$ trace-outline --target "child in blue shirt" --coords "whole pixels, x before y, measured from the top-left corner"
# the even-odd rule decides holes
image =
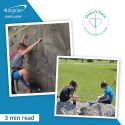
[[[112,89],[108,84],[108,82],[107,84],[104,80],[101,84],[101,88],[104,89],[105,89],[104,92],[104,94],[100,96],[99,95],[97,101],[100,103],[111,104],[113,99],[114,94]]]

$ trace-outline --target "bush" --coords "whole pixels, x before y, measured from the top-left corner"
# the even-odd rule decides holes
[[[87,62],[93,62],[95,60],[91,59],[87,59]]]

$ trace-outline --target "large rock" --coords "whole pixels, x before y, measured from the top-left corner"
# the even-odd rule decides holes
[[[27,55],[25,57],[23,66],[29,71],[30,80],[32,84],[33,87],[38,86],[41,92],[53,92],[55,91],[56,63],[56,59],[57,55],[66,56],[70,56],[70,45],[69,28],[69,24],[67,23],[63,23],[61,24],[49,24],[45,25],[45,24],[29,26],[25,28],[24,28],[26,26],[10,26],[8,29],[9,36],[10,36],[16,32],[20,30],[22,31],[19,32],[11,37],[9,37],[9,50],[10,52],[14,50],[15,49],[17,44],[19,43],[22,38],[23,34],[27,34],[28,38],[27,36],[26,44],[30,45],[36,41],[41,37],[43,37],[43,42],[38,45]],[[25,29],[21,30],[23,28]]]
[[[89,116],[99,116],[114,117],[115,115],[115,107],[114,109],[113,105],[109,104],[105,104],[101,103],[91,105],[88,103],[87,103],[81,108],[80,109],[80,114],[79,112],[80,115]]]
[[[77,112],[76,106],[69,102],[65,103],[66,102],[57,102],[57,111],[56,109],[57,113],[56,111],[57,114],[70,115],[78,115],[78,110]]]
[[[83,103],[77,102],[76,106],[71,103],[73,102],[57,102],[57,108],[56,112],[57,114],[68,115],[75,115],[90,116],[96,116],[115,117],[115,109],[113,105],[109,104],[101,104],[103,103],[94,104],[90,105],[89,103]]]

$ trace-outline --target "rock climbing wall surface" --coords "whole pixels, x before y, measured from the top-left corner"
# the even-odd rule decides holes
[[[10,37],[9,38],[9,50],[10,52],[14,50],[24,34],[27,34],[26,42],[24,42],[28,45],[30,45],[36,41],[41,37],[43,37],[43,42],[38,45],[28,54],[25,56],[23,65],[29,72],[29,76],[31,83],[34,88],[36,87],[38,89],[39,87],[39,91],[44,92],[51,92],[55,91],[55,87],[56,71],[56,57],[57,55],[66,56],[70,56],[70,41],[69,28],[69,24],[67,23],[61,23],[57,24],[48,24],[32,25],[28,26],[25,28],[24,29],[25,26],[9,26],[8,29],[8,33]],[[17,32],[17,34],[13,35],[11,35],[15,33]],[[24,28],[23,30],[20,29]],[[17,31],[21,30],[20,32]]]

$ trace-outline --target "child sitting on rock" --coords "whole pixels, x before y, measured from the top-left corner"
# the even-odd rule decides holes
[[[60,101],[63,102],[69,101],[71,98],[71,102],[72,100],[75,105],[76,102],[76,98],[77,100],[78,96],[75,96],[73,95],[76,90],[76,89],[78,86],[77,82],[73,80],[71,81],[70,81],[69,85],[63,88],[60,94]]]
[[[28,75],[28,71],[23,67],[23,61],[24,55],[31,51],[34,47],[42,41],[42,38],[38,38],[40,39],[28,47],[25,43],[21,42],[22,43],[18,43],[16,53],[13,58],[13,59],[11,63],[12,77],[12,79],[14,79],[18,81],[19,79],[23,80],[24,84],[27,86],[27,90],[30,94],[32,92],[31,89]],[[27,35],[23,36],[23,41],[24,39],[26,36]]]
[[[101,88],[104,89],[105,89],[104,94],[100,96],[99,95],[97,101],[100,103],[111,104],[113,99],[114,94],[112,89],[108,84],[108,82],[107,84],[104,80],[101,84]]]

